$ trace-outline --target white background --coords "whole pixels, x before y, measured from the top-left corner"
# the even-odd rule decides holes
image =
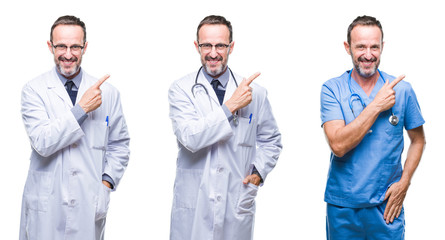
[[[0,87],[0,134],[1,165],[0,176],[0,239],[18,239],[21,199],[29,163],[30,148],[20,115],[20,96],[22,86],[28,81],[53,67],[53,58],[46,45],[53,22],[61,15],[71,14],[80,17],[86,24],[89,44],[82,65],[87,72],[99,78],[108,72],[112,77],[107,81],[119,89],[131,137],[131,159],[121,184],[112,195],[106,230],[106,239],[168,239],[177,146],[168,115],[167,90],[173,81],[199,68],[201,62],[193,44],[196,34],[196,28],[201,19],[210,14],[221,14],[233,23],[235,47],[228,63],[235,72],[248,77],[258,70],[263,73],[255,81],[268,89],[271,103],[282,134],[284,148],[279,161],[258,194],[254,239],[325,239],[325,204],[323,200],[330,152],[320,125],[319,96],[322,83],[341,74],[352,67],[351,60],[343,48],[347,27],[355,17],[366,14],[377,17],[383,24],[385,46],[380,69],[394,75],[406,74],[406,79],[414,87],[424,115],[427,146],[421,163],[414,177],[405,202],[406,220],[406,239],[437,239],[443,235],[444,195],[444,127],[442,91],[445,86],[443,76],[445,48],[443,5],[438,1],[299,1],[127,1],[1,1],[0,6]],[[410,141],[405,137],[405,151]]]

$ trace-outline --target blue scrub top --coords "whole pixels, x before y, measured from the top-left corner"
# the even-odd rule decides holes
[[[402,174],[401,156],[404,147],[403,134],[403,127],[407,130],[413,129],[424,124],[424,120],[415,94],[409,82],[401,81],[394,88],[396,95],[396,102],[392,109],[393,113],[399,118],[399,123],[395,126],[389,124],[390,110],[380,113],[370,131],[355,148],[340,158],[331,153],[329,170],[325,196],[325,202],[339,206],[354,208],[364,208],[378,205],[383,202],[386,190],[393,183],[399,181]],[[351,93],[348,84],[349,70],[340,76],[329,80],[323,84],[321,94],[321,116],[322,124],[332,120],[344,120],[346,125],[355,119],[349,104]],[[350,85],[353,92],[359,94],[364,103],[368,106],[384,84],[384,80],[380,76],[369,98],[355,80],[351,77]],[[363,109],[359,101],[353,101],[354,112],[357,117]],[[396,77],[380,72],[386,81],[393,81]]]

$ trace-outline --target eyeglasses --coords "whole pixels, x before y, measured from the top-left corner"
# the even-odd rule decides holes
[[[59,52],[66,52],[68,48],[70,51],[74,53],[79,53],[83,48],[84,50],[84,46],[77,45],[67,46],[63,44],[60,44],[56,45],[52,45],[55,50]]]
[[[220,52],[225,51],[229,46],[230,48],[230,44],[224,44],[220,43],[215,45],[213,45],[209,43],[203,43],[198,45],[202,51],[207,52],[213,51],[212,50],[214,46],[216,50],[216,51]]]

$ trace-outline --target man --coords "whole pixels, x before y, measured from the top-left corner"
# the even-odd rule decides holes
[[[276,164],[282,147],[281,136],[272,113],[265,89],[251,82],[260,74],[258,73],[242,81],[238,81],[241,77],[232,73],[228,65],[228,58],[234,47],[231,23],[221,16],[212,16],[205,17],[198,26],[195,46],[201,57],[202,68],[197,72],[192,73],[173,83],[169,91],[170,114],[179,149],[171,221],[170,239],[193,240],[202,239],[241,240],[252,239],[255,208],[255,198],[260,182],[264,182],[268,174]]]
[[[346,51],[351,56],[354,67],[339,77],[331,79],[323,85],[321,95],[321,118],[325,134],[332,152],[325,197],[327,204],[327,239],[404,239],[404,217],[403,202],[415,170],[419,164],[425,143],[423,127],[424,121],[414,91],[409,83],[402,81],[404,75],[396,78],[378,70],[380,59],[384,44],[382,26],[374,17],[362,16],[355,19],[348,28],[348,40],[344,44]],[[404,147],[403,128],[406,129],[411,142],[403,170],[401,163],[401,155]]]
[[[54,56],[55,68],[28,82],[24,87],[22,93],[22,116],[32,148],[30,167],[24,191],[20,229],[20,239],[103,239],[105,220],[108,207],[110,191],[116,190],[129,160],[129,137],[121,106],[119,92],[109,84],[104,83],[108,75],[98,80],[89,75],[80,67],[83,55],[88,47],[85,24],[78,18],[73,16],[62,16],[56,20],[51,29],[50,39],[47,43],[50,51]]]

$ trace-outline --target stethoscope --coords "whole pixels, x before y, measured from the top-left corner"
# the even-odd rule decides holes
[[[196,98],[194,90],[194,88],[198,87],[202,87],[208,97],[212,111],[213,111],[212,100],[208,91],[206,87],[202,83],[198,83],[198,78],[200,73],[202,69],[202,66],[201,66],[198,71],[195,78],[195,82],[193,86],[191,87],[191,91],[194,98]],[[233,116],[233,121],[236,126],[238,123],[238,112],[237,110]],[[238,85],[236,79],[233,73],[229,67],[228,69],[233,79],[236,87],[237,89]]]
[[[354,112],[352,105],[353,101],[358,100],[363,107],[363,110],[366,106],[359,94],[356,93],[352,91],[351,84],[351,76],[353,69],[351,69],[349,73],[348,82],[348,86],[351,94],[349,98],[349,105],[355,119],[357,117],[355,113]],[[390,109],[391,115],[389,118],[389,121],[391,125],[395,126],[398,124],[399,120],[397,116],[395,115],[394,114],[392,108]],[[384,83],[387,81],[385,79],[379,70],[377,69]],[[355,98],[355,99],[352,98],[356,97]]]

